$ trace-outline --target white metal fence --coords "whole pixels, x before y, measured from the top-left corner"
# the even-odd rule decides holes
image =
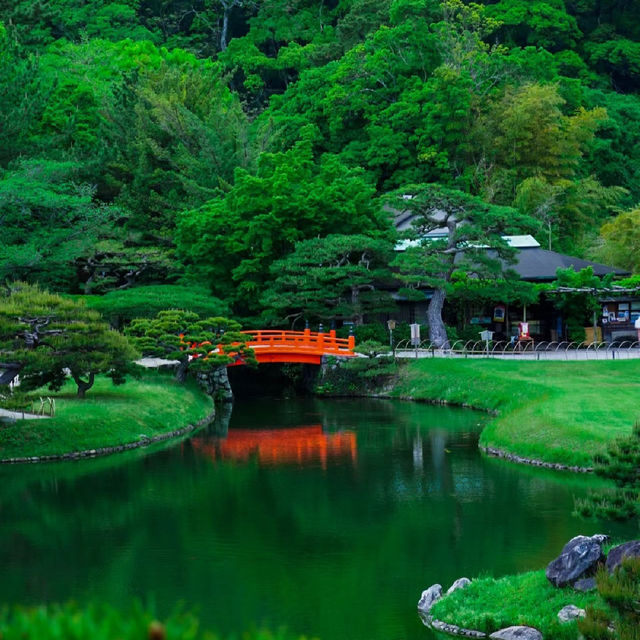
[[[393,353],[396,358],[455,357],[476,357],[511,359],[540,360],[594,360],[633,359],[640,358],[640,341],[621,341],[589,343],[585,342],[515,341],[466,341],[459,340],[451,344],[449,349],[436,348],[428,339],[415,346],[408,340],[400,341],[394,348]]]

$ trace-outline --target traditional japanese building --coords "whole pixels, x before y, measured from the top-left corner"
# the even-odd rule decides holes
[[[471,306],[466,312],[466,323],[477,326],[478,330],[488,329],[494,332],[498,339],[508,339],[517,333],[518,324],[525,320],[528,324],[529,332],[534,339],[557,340],[566,339],[566,328],[561,314],[555,307],[552,296],[543,295],[537,304],[529,305],[509,305],[500,300],[496,300],[489,304]],[[598,278],[612,273],[616,277],[629,276],[628,272],[599,263],[545,249],[530,235],[504,236],[509,244],[517,250],[514,264],[508,266],[524,281],[534,283],[551,283],[557,279],[557,270],[571,268],[577,272],[590,266]],[[601,298],[602,312],[596,320],[602,334],[595,337],[611,341],[634,335],[633,323],[640,315],[640,295],[620,293],[607,293]],[[399,310],[397,319],[401,321],[425,323],[431,290],[423,289],[424,300],[410,301],[396,294]],[[459,324],[459,319],[450,307],[444,311],[446,323],[453,325]],[[395,224],[400,231],[410,226],[410,220],[398,215]],[[428,234],[435,239],[446,237],[446,229],[439,229]],[[406,241],[398,244],[395,250],[403,251],[412,243]],[[591,328],[591,339],[595,336]]]

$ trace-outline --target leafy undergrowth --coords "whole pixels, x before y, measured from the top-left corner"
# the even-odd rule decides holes
[[[412,360],[403,366],[394,394],[420,399],[461,404],[498,412],[498,417],[490,422],[481,435],[480,446],[490,446],[523,456],[566,465],[592,466],[594,455],[604,452],[608,444],[619,437],[630,435],[634,423],[640,416],[638,401],[640,394],[640,361],[594,361],[564,362],[445,359]]]
[[[148,611],[139,606],[135,606],[125,615],[112,607],[102,604],[91,604],[83,609],[71,603],[64,605],[53,605],[37,607],[6,607],[0,610],[0,639],[9,640],[88,640],[220,640],[220,636],[200,630],[197,618],[189,614],[178,613],[171,616],[166,621],[160,622]],[[241,634],[240,640],[293,640],[294,636],[283,630],[274,633],[266,630],[257,630]]]
[[[440,600],[433,606],[431,613],[436,619],[466,628],[492,633],[496,630],[514,625],[531,626],[541,631],[544,637],[556,640],[575,640],[578,635],[576,621],[560,624],[556,615],[565,605],[573,604],[583,609],[588,605],[596,605],[600,608],[607,609],[605,603],[596,592],[584,593],[575,592],[572,588],[559,589],[552,586],[545,577],[544,569],[501,578],[481,577],[474,580],[467,588],[458,590]]]
[[[117,445],[137,441],[187,426],[204,418],[212,412],[212,400],[194,384],[179,384],[169,375],[150,373],[137,380],[133,379],[121,386],[113,386],[109,379],[99,377],[85,399],[79,399],[75,394],[75,386],[69,383],[60,392],[48,394],[56,399],[56,414],[54,418],[34,420],[19,420],[12,424],[0,426],[0,458],[50,455]]]

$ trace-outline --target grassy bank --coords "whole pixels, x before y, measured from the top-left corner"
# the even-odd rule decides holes
[[[640,361],[614,361],[558,362],[451,359],[435,359],[411,360],[401,367],[392,395],[469,405],[481,409],[496,411],[498,415],[482,432],[480,444],[504,450],[521,456],[570,465],[591,466],[594,454],[606,450],[606,445],[617,437],[629,435],[634,423],[640,419]]]
[[[50,455],[117,445],[138,441],[143,437],[148,438],[195,423],[210,414],[213,406],[210,398],[198,389],[196,384],[179,384],[168,375],[149,373],[138,380],[132,379],[123,385],[114,387],[109,379],[99,378],[85,399],[77,399],[74,384],[67,385],[60,392],[48,394],[56,398],[56,414],[54,418],[35,420],[19,420],[12,424],[0,426],[0,458]]]
[[[482,577],[474,580],[467,588],[458,590],[438,601],[433,607],[430,612],[436,619],[466,628],[483,631],[489,634],[499,629],[515,625],[522,625],[535,627],[542,632],[544,638],[553,638],[553,640],[574,640],[578,635],[576,621],[560,624],[556,615],[565,605],[573,604],[583,609],[588,605],[596,605],[600,608],[607,609],[606,605],[597,592],[579,593],[570,588],[560,589],[554,587],[546,580],[544,569],[496,579],[488,577]]]

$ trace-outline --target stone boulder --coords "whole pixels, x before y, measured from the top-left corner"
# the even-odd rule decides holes
[[[433,617],[429,614],[423,611],[419,610],[418,611],[418,615],[424,626],[429,627],[427,628],[432,628],[433,624]]]
[[[514,626],[502,629],[490,635],[489,638],[496,640],[544,640],[541,632],[534,628],[526,626]]]
[[[573,583],[573,589],[580,592],[586,592],[594,590],[597,588],[596,581],[594,577],[580,579]]]
[[[579,618],[585,617],[586,613],[585,610],[578,607],[574,605],[567,605],[560,610],[557,615],[560,622],[563,623],[567,623]]]
[[[435,602],[442,598],[442,586],[439,584],[435,584],[422,592],[421,597],[417,605],[419,610],[423,612],[428,613]]]
[[[624,558],[631,557],[640,557],[640,540],[635,540],[616,546],[610,550],[606,560],[605,566],[609,573],[613,573],[615,570],[621,563]]]
[[[546,571],[546,577],[555,587],[563,587],[573,583],[580,578],[588,576],[594,572],[597,566],[604,558],[601,546],[606,537],[598,535],[593,537],[581,536],[574,537],[567,543],[558,557],[548,564]]]
[[[470,583],[471,585],[471,580],[465,577],[461,577],[454,582],[449,588],[445,594],[448,595],[459,589],[466,588]]]

